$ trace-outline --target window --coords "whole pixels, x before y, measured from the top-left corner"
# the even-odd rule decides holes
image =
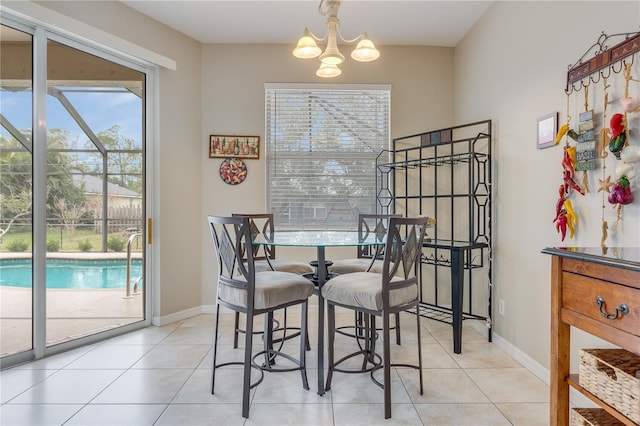
[[[278,227],[337,228],[354,227],[359,213],[376,213],[375,181],[376,177],[375,161],[380,152],[389,147],[390,86],[386,85],[367,86],[267,84],[265,93],[266,121],[265,131],[267,210],[274,214],[274,221]]]

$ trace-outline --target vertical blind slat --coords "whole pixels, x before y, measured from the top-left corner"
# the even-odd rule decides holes
[[[375,178],[375,160],[380,151],[389,147],[390,90],[316,89],[279,89],[265,89],[265,133],[267,209],[274,214],[276,225],[280,227],[334,228],[354,228],[359,213],[374,213],[376,209]]]

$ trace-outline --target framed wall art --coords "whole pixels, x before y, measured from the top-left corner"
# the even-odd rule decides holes
[[[210,135],[209,144],[209,158],[234,158],[257,159],[259,158],[260,146],[260,136],[223,135]]]
[[[554,145],[556,135],[558,131],[558,112],[553,112],[540,117],[537,121],[537,148],[540,149],[549,147]]]

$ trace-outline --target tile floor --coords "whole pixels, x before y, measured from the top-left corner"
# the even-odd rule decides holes
[[[314,326],[310,331],[312,350],[308,352],[307,368],[311,390],[303,391],[299,372],[266,373],[264,380],[252,393],[249,420],[241,417],[241,372],[236,366],[218,369],[215,395],[210,395],[211,345],[214,315],[205,314],[161,327],[151,327],[91,345],[5,370],[0,373],[0,425],[293,425],[483,425],[548,425],[548,386],[479,333],[470,324],[464,323],[463,354],[453,354],[451,329],[449,325],[426,319],[421,322],[425,394],[418,393],[418,376],[415,370],[399,368],[392,371],[393,418],[385,421],[383,411],[383,393],[366,374],[334,374],[332,390],[320,397],[316,392],[317,380]],[[402,346],[391,345],[394,361],[414,361],[416,338],[414,317],[410,314],[402,314]],[[242,349],[231,349],[232,315],[224,313],[219,348],[221,357],[241,359]],[[340,336],[336,340],[337,352],[353,348],[354,340]],[[344,312],[338,319],[346,323],[353,320],[352,314]],[[315,310],[310,307],[310,325],[316,324]],[[294,352],[298,340],[292,340],[287,344]]]

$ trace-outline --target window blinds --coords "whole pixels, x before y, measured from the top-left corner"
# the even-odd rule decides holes
[[[319,85],[315,87],[267,87],[265,95],[266,113],[265,133],[267,208],[274,216],[276,225],[283,228],[289,227],[317,229],[330,228],[355,228],[359,213],[374,213],[376,209],[375,181],[376,175],[375,161],[380,152],[389,147],[390,90],[387,85],[383,88],[349,89],[332,86],[328,88]]]

